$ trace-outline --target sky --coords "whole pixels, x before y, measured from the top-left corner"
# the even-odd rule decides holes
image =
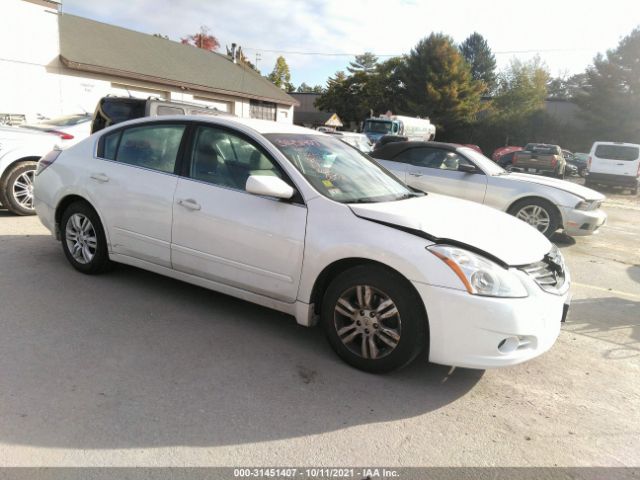
[[[434,32],[444,32],[459,44],[475,30],[484,36],[495,55],[499,69],[505,68],[514,57],[526,60],[538,54],[554,76],[563,76],[581,72],[590,64],[596,54],[615,47],[622,38],[640,25],[640,0],[608,0],[602,3],[591,0],[437,0],[113,0],[101,1],[62,0],[62,11],[150,34],[160,33],[174,40],[199,31],[201,25],[206,25],[221,43],[220,52],[225,53],[225,45],[239,44],[253,63],[259,54],[258,67],[264,75],[272,71],[277,55],[283,55],[290,67],[293,84],[325,85],[327,79],[339,70],[344,70],[355,54],[371,51],[384,60],[390,56],[409,53],[419,40]]]

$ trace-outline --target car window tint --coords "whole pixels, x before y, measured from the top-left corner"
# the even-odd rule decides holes
[[[115,160],[119,162],[169,173],[173,173],[181,140],[185,129],[185,125],[171,125],[164,124],[158,125],[129,128],[123,131]]]
[[[105,136],[103,142],[103,148],[102,152],[100,156],[106,159],[115,160],[118,143],[120,139],[121,131],[116,132],[112,133]]]
[[[191,149],[190,178],[222,186],[244,190],[249,175],[271,175],[282,177],[281,173],[272,160],[267,157],[263,152],[247,140],[217,128],[200,126],[196,129]]]
[[[640,153],[640,149],[637,147],[614,145],[597,145],[595,152],[595,156],[599,158],[622,161],[634,161],[638,159]]]
[[[447,150],[422,147],[424,148],[414,148],[406,150],[399,155],[394,160],[400,159],[405,163],[420,167],[457,171],[460,164],[474,165],[463,157],[455,152]]]

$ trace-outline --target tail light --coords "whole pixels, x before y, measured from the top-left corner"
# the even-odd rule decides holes
[[[53,134],[58,135],[61,139],[66,140],[70,140],[74,138],[74,136],[68,133],[60,131],[54,130],[47,130],[47,132]]]
[[[558,161],[558,157],[555,155],[553,155],[551,161],[551,166],[554,167],[557,165]]]
[[[37,176],[49,166],[54,163],[62,151],[61,149],[55,148],[42,157],[40,159],[38,163],[37,168],[35,175]]]
[[[640,177],[640,162],[639,162],[637,174],[637,177]]]
[[[587,170],[591,171],[590,170],[592,162],[592,157],[590,156],[588,157],[587,166]]]

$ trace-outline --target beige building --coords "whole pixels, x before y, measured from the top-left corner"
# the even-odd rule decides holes
[[[261,118],[292,123],[294,106],[297,101],[247,66],[234,62],[231,57],[165,39],[72,15],[61,13],[61,0],[3,0],[0,18],[0,123],[10,118],[34,121],[41,117],[53,117],[64,114],[93,112],[99,98],[108,94],[147,98],[152,97],[205,104],[246,118]]]

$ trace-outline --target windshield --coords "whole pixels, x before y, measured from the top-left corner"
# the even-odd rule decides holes
[[[373,148],[366,137],[362,138],[353,136],[343,136],[338,138],[342,141],[356,148],[362,152],[367,153],[371,152]]]
[[[342,203],[354,203],[377,202],[398,200],[418,195],[368,157],[334,137],[324,135],[302,134],[266,134],[265,137],[271,141],[304,176],[309,183],[322,195]]]
[[[492,176],[496,175],[500,175],[508,173],[507,171],[491,160],[482,154],[471,148],[467,147],[457,149],[462,153],[471,160],[487,174]]]
[[[365,126],[364,131],[367,132],[377,133],[381,133],[385,134],[391,131],[391,127],[392,125],[390,121],[372,121],[370,120],[365,122]]]

